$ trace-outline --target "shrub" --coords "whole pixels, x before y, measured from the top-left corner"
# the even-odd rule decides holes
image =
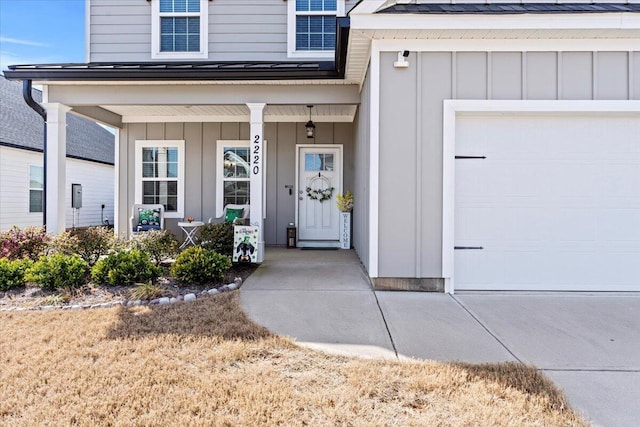
[[[208,250],[213,250],[222,255],[232,256],[233,252],[234,234],[233,224],[225,222],[226,223],[208,224],[204,225],[200,230],[200,234],[198,238],[198,244]]]
[[[153,229],[143,233],[140,233],[132,243],[134,247],[142,252],[149,254],[154,263],[158,266],[164,259],[175,256],[178,251],[179,243],[175,237],[167,230],[153,230]]]
[[[198,246],[187,248],[177,258],[171,269],[171,275],[178,279],[184,283],[190,283],[203,284],[217,282],[221,281],[226,273],[231,268],[231,262],[228,256],[220,254],[213,250],[208,250]]]
[[[28,227],[23,230],[14,226],[11,230],[0,233],[0,257],[12,260],[24,258],[28,258],[34,261],[38,259],[39,256],[43,254],[48,245],[49,239],[45,231],[44,227]]]
[[[28,259],[17,260],[11,261],[6,258],[0,258],[0,291],[7,291],[11,289],[25,285],[25,274],[27,269],[32,266],[32,261]]]
[[[52,249],[59,253],[68,255],[77,254],[92,267],[101,256],[105,255],[116,246],[116,238],[114,235],[113,230],[106,227],[99,226],[72,230],[61,233],[52,240]]]
[[[161,270],[152,263],[148,255],[136,249],[111,254],[97,262],[92,269],[92,278],[95,284],[107,284],[115,286],[123,286],[138,282],[155,281],[160,274]]]
[[[43,256],[28,269],[26,273],[26,280],[39,284],[42,289],[49,290],[58,290],[66,288],[74,288],[82,286],[85,282],[85,278],[88,268],[88,264],[81,258],[77,255],[71,255],[55,254],[50,256]]]

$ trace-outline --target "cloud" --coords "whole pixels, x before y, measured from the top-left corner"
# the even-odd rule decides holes
[[[17,39],[8,37],[0,36],[0,43],[6,43],[22,45],[28,46],[43,47],[47,47],[48,45],[44,43],[34,41]]]

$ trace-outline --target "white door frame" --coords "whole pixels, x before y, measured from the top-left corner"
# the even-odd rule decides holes
[[[454,294],[454,241],[455,231],[454,226],[455,204],[455,159],[456,121],[459,115],[488,114],[494,113],[500,115],[505,113],[514,114],[541,113],[553,114],[574,113],[588,113],[601,115],[626,113],[631,114],[640,114],[640,101],[634,100],[630,101],[618,100],[607,101],[583,100],[444,100],[443,111],[443,169],[442,240],[442,274],[445,281],[445,292]]]
[[[294,190],[295,198],[295,224],[296,228],[299,228],[299,201],[300,193],[299,195],[300,169],[300,152],[302,148],[324,148],[339,149],[340,159],[339,163],[340,167],[340,182],[338,188],[336,188],[337,194],[342,194],[343,190],[344,170],[344,155],[343,144],[296,144],[295,167],[295,186]],[[340,246],[339,238],[336,242],[336,247]],[[313,244],[308,244],[304,246],[313,246]],[[299,232],[298,237],[299,239]]]

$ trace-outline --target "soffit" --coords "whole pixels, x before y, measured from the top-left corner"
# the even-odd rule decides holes
[[[122,121],[126,123],[143,122],[248,122],[250,117],[249,108],[245,105],[102,105],[101,107],[122,116]],[[305,105],[266,105],[264,113],[264,122],[306,122],[309,118],[309,108]],[[312,108],[311,117],[314,122],[353,122],[357,109],[357,105],[316,105]]]

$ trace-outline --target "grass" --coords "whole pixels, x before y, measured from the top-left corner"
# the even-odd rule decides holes
[[[575,426],[585,425],[584,421],[568,407],[565,399],[555,386],[533,368],[517,364],[478,365],[370,360],[332,356],[299,347],[286,338],[275,336],[246,318],[234,292],[192,302],[146,308],[120,308],[78,311],[20,312],[0,313],[0,426],[65,425],[149,426],[154,425],[198,426],[205,425],[290,425],[409,426],[416,425]]]

